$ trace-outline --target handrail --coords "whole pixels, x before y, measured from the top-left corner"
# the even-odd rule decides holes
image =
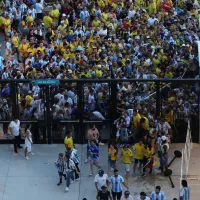
[[[145,100],[148,99],[155,94],[156,94],[156,90],[155,92],[151,93],[149,96],[144,98]],[[166,85],[161,88],[160,87],[160,92],[166,87],[171,85],[171,83],[169,83]],[[185,71],[182,76],[181,76],[174,80],[181,79],[182,79],[186,72],[187,71]]]

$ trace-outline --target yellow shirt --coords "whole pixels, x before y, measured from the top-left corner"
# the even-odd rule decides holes
[[[152,147],[150,151],[149,147],[147,147],[144,151],[144,156],[147,158],[153,157],[152,156],[154,152],[154,149]]]
[[[118,156],[117,153],[118,152],[114,149],[113,153],[112,151],[109,147],[108,152],[108,154],[110,158],[110,160],[117,160]]]
[[[33,26],[33,19],[32,14],[31,16],[27,16],[26,19],[28,27],[29,28]]]
[[[33,99],[33,97],[29,95],[28,95],[25,97],[26,105],[30,105],[30,104]]]
[[[33,57],[36,53],[36,48],[31,48],[30,46],[27,50],[28,53],[32,53]]]
[[[45,16],[43,19],[45,29],[46,28],[52,27],[51,26],[53,23],[53,21],[51,17],[49,16]]]
[[[148,131],[150,130],[149,126],[149,122],[148,118],[144,117],[142,118],[145,118],[145,123],[143,124],[143,128]]]
[[[26,57],[28,54],[28,50],[27,52],[29,45],[27,44],[20,44],[19,47],[19,51],[21,52],[21,56],[24,57]]]
[[[64,144],[67,145],[68,149],[67,150],[65,146],[65,151],[71,151],[74,145],[73,144],[73,138],[71,137],[68,138],[67,135],[64,140]]]
[[[144,151],[145,149],[143,144],[141,145],[138,143],[136,143],[133,147],[135,155],[134,157],[135,159],[139,159],[139,160],[143,159],[144,155]]]
[[[9,19],[5,19],[3,22],[4,27],[5,31],[7,31],[11,30],[11,20]]]
[[[14,47],[18,48],[19,46],[19,38],[14,36],[12,39],[12,43],[14,46]]]
[[[133,116],[133,121],[134,127],[137,127],[140,122],[141,117],[139,113],[135,116]]]
[[[123,163],[127,164],[131,163],[133,154],[132,155],[132,151],[128,148],[129,149],[125,149],[123,148],[121,153],[122,155],[122,159]]]
[[[94,20],[93,22],[93,26],[98,27],[100,26],[101,22],[100,20]]]
[[[58,9],[53,9],[55,10],[51,10],[49,14],[50,14],[50,15],[53,20],[53,22],[58,22],[59,17],[60,13]]]
[[[45,54],[46,47],[45,49],[44,45],[43,47],[38,47],[37,50],[38,52],[38,50],[41,51],[41,54]]]

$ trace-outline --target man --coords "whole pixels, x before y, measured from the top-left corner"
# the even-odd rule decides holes
[[[123,196],[122,196],[120,200],[133,200],[133,197],[131,196],[129,191],[125,191]]]
[[[128,189],[129,189],[127,185],[125,184],[124,179],[121,175],[118,175],[118,171],[116,168],[114,171],[114,175],[110,177],[110,180],[109,181],[112,185],[112,190],[111,188],[113,200],[120,200],[120,199],[122,195],[122,184]]]
[[[128,144],[126,144],[125,146],[124,144],[121,154],[122,158],[122,162],[123,162],[125,166],[126,176],[126,177],[127,182],[130,174],[130,166],[132,159],[133,154],[132,153],[131,149],[130,149]]]
[[[150,198],[146,196],[146,193],[145,192],[141,192],[140,195],[141,196],[136,199],[139,200],[150,200]]]
[[[112,198],[110,192],[108,191],[106,186],[102,186],[101,189],[102,190],[98,192],[96,199],[99,200],[110,200],[108,199],[112,200]]]
[[[155,191],[152,192],[150,196],[150,199],[153,200],[165,200],[166,198],[165,194],[163,194],[165,193],[161,191],[161,187],[160,186],[156,186]]]
[[[66,131],[66,136],[64,140],[65,148],[65,154],[67,155],[71,155],[71,152],[74,146],[73,142],[72,133],[71,131]]]
[[[144,154],[145,150],[144,145],[142,139],[140,139],[138,143],[137,143],[133,146],[134,154],[134,162],[133,171],[133,175],[135,175],[136,170],[138,162],[140,163],[140,166],[142,166],[143,162]]]
[[[161,139],[162,140],[161,147],[160,163],[161,167],[161,175],[164,171],[165,168],[165,171],[168,167],[168,157],[169,145],[167,141],[167,137],[166,136],[162,136]]]
[[[17,118],[16,116],[13,121],[11,121],[10,125],[9,123],[8,129],[13,136],[15,137],[14,144],[14,152],[17,153],[18,153],[17,147],[18,148],[22,148],[24,147],[20,146],[20,140],[21,138],[19,130],[20,130],[20,122]]]
[[[182,180],[182,182],[181,182],[183,187],[180,191],[179,196],[179,200],[190,200],[190,185],[189,187],[186,180]]]
[[[157,126],[156,130],[158,133],[158,135],[162,135],[162,133],[169,138],[171,137],[172,131],[171,127],[167,121],[166,123],[164,119],[160,119],[160,121]]]
[[[105,172],[103,170],[99,170],[99,173],[96,175],[94,180],[96,189],[97,191],[97,195],[101,190],[102,186],[107,186],[108,184],[108,175],[103,173]]]
[[[98,141],[99,135],[99,131],[98,130],[94,124],[90,124],[92,125],[89,125],[89,129],[87,131],[87,137],[88,141],[87,150],[87,157],[85,161],[86,164],[88,161],[89,154],[88,153],[89,148],[90,144],[90,141],[95,140],[97,143]]]

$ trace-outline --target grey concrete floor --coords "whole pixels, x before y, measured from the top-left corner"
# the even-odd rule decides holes
[[[62,200],[66,199],[75,200],[81,200],[85,197],[88,200],[95,200],[96,192],[94,184],[94,177],[89,177],[89,165],[84,163],[86,152],[86,145],[77,145],[77,148],[81,157],[81,161],[80,165],[81,171],[81,180],[74,183],[70,186],[70,190],[67,194],[64,190],[66,185],[57,186],[58,178],[57,171],[54,165],[54,162],[59,152],[64,152],[64,146],[60,144],[53,144],[51,145],[33,145],[34,156],[30,156],[30,160],[24,160],[23,149],[20,149],[18,155],[14,154],[11,145],[0,145],[0,199],[5,200],[27,200],[44,199],[53,200],[57,199]],[[171,167],[173,171],[172,179],[176,187],[172,189],[168,178],[157,176],[156,175],[158,171],[156,170],[157,166],[155,168],[152,175],[141,178],[138,170],[138,176],[130,178],[129,186],[131,194],[136,198],[142,190],[144,191],[149,195],[156,185],[160,185],[167,196],[167,200],[172,200],[175,196],[177,199],[180,186],[179,182],[180,172],[180,165],[181,159],[176,159]],[[199,146],[196,146],[193,151],[192,157],[191,158],[190,177],[200,177],[199,165],[200,161],[198,157]],[[100,147],[100,156],[101,166],[104,171],[107,171],[107,146]],[[199,196],[200,194],[198,180],[191,180],[190,182],[192,190],[192,196],[191,200],[199,200]],[[171,144],[170,155],[173,158],[173,151],[176,149],[181,150],[184,144]],[[119,167],[120,171],[119,174],[124,175],[124,169],[123,165],[119,160]]]

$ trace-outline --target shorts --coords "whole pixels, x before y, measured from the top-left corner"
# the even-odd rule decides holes
[[[163,166],[167,166],[168,164],[168,155],[167,154],[165,155],[160,157],[160,165]]]
[[[112,190],[112,195],[113,199],[116,199],[117,196],[117,200],[121,200],[120,199],[122,195],[122,191],[120,192],[113,192]]]
[[[134,162],[136,164],[138,164],[138,161],[141,165],[143,163],[143,159],[136,159],[135,157]]]
[[[97,165],[99,164],[99,158],[93,159],[95,158],[90,158],[89,156],[89,160],[90,164]]]
[[[112,168],[116,168],[116,160],[108,160],[109,166]]]
[[[125,171],[128,172],[130,171],[130,162],[129,164],[125,164],[124,162],[125,167]]]

